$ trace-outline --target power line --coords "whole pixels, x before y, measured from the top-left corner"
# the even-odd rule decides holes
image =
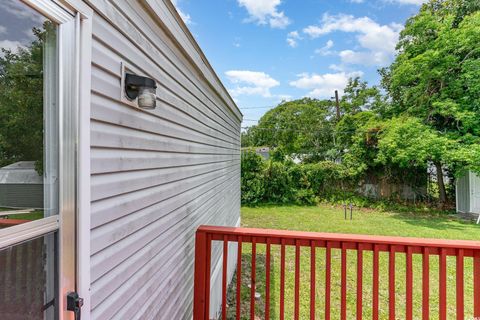
[[[376,135],[380,133],[379,131],[361,130],[329,130],[329,128],[324,127],[320,128],[306,129],[300,129],[278,128],[263,128],[255,127],[255,130],[266,131],[280,131],[299,132],[320,133],[320,132],[324,133],[330,131],[334,134],[342,133],[346,134],[350,133],[360,133]],[[247,129],[254,128],[251,126],[247,126],[245,127],[241,127],[241,129]]]
[[[269,106],[265,107],[240,107],[241,110],[245,110],[258,109],[269,109],[274,107],[272,106]]]

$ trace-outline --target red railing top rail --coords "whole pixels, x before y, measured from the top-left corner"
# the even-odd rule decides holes
[[[283,238],[284,240],[317,241],[328,241],[330,242],[335,241],[345,243],[351,243],[355,244],[359,243],[376,245],[405,246],[460,249],[473,250],[480,250],[480,241],[458,240],[451,240],[424,238],[417,238],[389,236],[362,235],[350,234],[326,233],[268,229],[248,228],[213,226],[204,226],[198,227],[197,232],[203,232],[212,236],[211,240],[223,240],[224,236],[231,237],[229,240],[233,242],[235,237],[241,236],[243,242],[251,242],[250,238],[254,237],[257,243],[266,243],[268,238],[271,244],[279,244]],[[286,244],[293,244],[288,242]]]
[[[430,319],[431,292],[430,283],[430,255],[438,255],[438,310],[440,319],[446,320],[449,308],[447,290],[447,256],[456,256],[456,309],[457,319],[465,319],[465,257],[473,257],[473,289],[474,317],[480,317],[480,241],[450,240],[364,235],[308,232],[279,230],[209,226],[200,226],[196,232],[194,320],[210,320],[211,264],[212,241],[223,241],[222,294],[222,319],[226,319],[227,309],[227,298],[228,242],[238,242],[237,253],[237,284],[242,284],[242,244],[251,243],[250,319],[255,319],[256,253],[258,244],[266,244],[265,256],[265,314],[267,320],[270,308],[270,283],[271,249],[272,245],[280,245],[280,290],[279,299],[280,319],[285,316],[286,245],[292,246],[295,251],[294,306],[294,319],[300,319],[300,303],[301,281],[300,272],[305,268],[300,266],[301,253],[310,253],[310,288],[310,318],[315,319],[316,311],[315,294],[316,276],[317,248],[322,247],[326,250],[317,252],[325,257],[325,319],[329,319],[332,312],[339,312],[341,319],[347,319],[348,265],[349,256],[347,250],[357,250],[357,286],[356,319],[363,319],[363,260],[365,251],[372,251],[373,264],[372,291],[372,311],[373,319],[379,319],[380,256],[378,252],[388,252],[388,309],[389,319],[397,319],[396,264],[396,253],[405,253],[406,262],[405,275],[406,286],[405,307],[405,319],[413,319],[414,279],[413,254],[422,254],[422,311],[423,319]],[[340,309],[332,309],[332,275],[334,271],[339,271],[341,279]],[[341,269],[332,268],[332,249],[339,249],[341,253]],[[236,319],[241,319],[241,287],[237,285],[236,298]],[[300,250],[303,245],[308,248]]]

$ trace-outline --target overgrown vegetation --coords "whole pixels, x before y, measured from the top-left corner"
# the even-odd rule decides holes
[[[421,7],[419,13],[408,20],[397,44],[398,53],[393,64],[379,71],[382,78],[381,87],[370,86],[359,78],[350,79],[339,104],[338,117],[334,102],[327,100],[318,100],[306,98],[281,104],[266,113],[259,121],[258,125],[251,127],[242,134],[242,147],[268,146],[275,150],[271,161],[261,164],[251,176],[246,173],[242,177],[242,191],[247,192],[243,199],[244,203],[272,202],[312,203],[315,197],[328,198],[332,192],[320,189],[311,176],[314,169],[305,164],[318,164],[317,173],[321,176],[326,168],[335,168],[335,177],[323,182],[331,189],[338,192],[338,184],[362,180],[371,174],[391,178],[391,172],[401,177],[407,173],[427,172],[428,168],[435,172],[436,192],[435,196],[439,207],[443,208],[454,202],[454,193],[449,193],[456,178],[469,170],[480,173],[480,73],[480,2],[471,0],[432,0]],[[300,160],[305,166],[298,166],[282,161],[286,158]],[[413,187],[420,182],[413,179],[409,182]],[[291,185],[291,191],[285,190],[287,185]],[[265,181],[257,181],[259,177],[264,177]]]
[[[252,150],[243,150],[241,163],[242,171],[241,177],[242,205],[279,204],[313,205],[322,202],[327,202],[335,204],[351,203],[360,207],[393,208],[401,208],[402,204],[393,198],[385,199],[381,201],[368,198],[359,194],[357,190],[360,177],[343,165],[330,161],[323,161],[311,163],[296,163],[288,159],[282,161],[275,159],[266,160]],[[409,179],[416,177],[407,175],[401,177]]]

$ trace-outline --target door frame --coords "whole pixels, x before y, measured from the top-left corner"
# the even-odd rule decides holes
[[[90,112],[92,25],[93,10],[81,0],[19,0],[59,25],[58,26],[57,40],[58,46],[58,99],[59,121],[59,213],[60,214],[5,229],[0,232],[0,249],[54,232],[58,232],[58,301],[54,304],[58,310],[59,319],[73,319],[74,313],[67,310],[66,294],[75,291],[85,300],[81,319],[89,319],[90,301],[90,239],[89,235],[90,227]]]

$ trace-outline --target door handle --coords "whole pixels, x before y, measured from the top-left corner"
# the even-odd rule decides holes
[[[81,318],[81,306],[82,308],[84,302],[83,298],[79,297],[78,293],[76,292],[71,292],[67,294],[67,310],[74,312],[74,316],[75,320],[80,320]]]

